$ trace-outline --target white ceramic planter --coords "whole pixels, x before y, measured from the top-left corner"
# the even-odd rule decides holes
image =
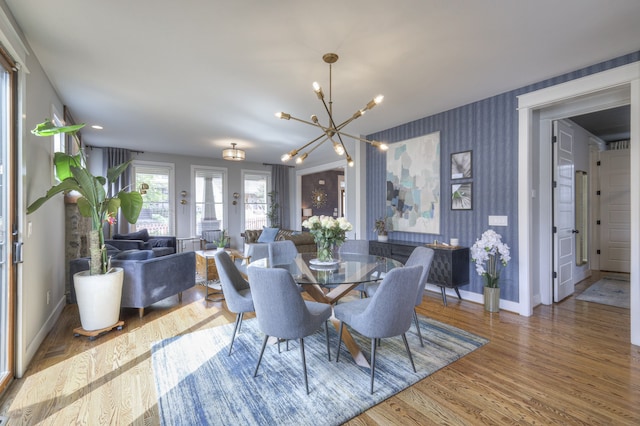
[[[106,274],[96,275],[90,275],[88,270],[74,274],[74,283],[79,310],[82,328],[87,331],[99,330],[115,325],[119,320],[124,273],[122,268],[113,268],[112,272]]]
[[[377,239],[378,241],[383,242],[387,242],[388,240],[388,235],[382,235],[378,234]]]

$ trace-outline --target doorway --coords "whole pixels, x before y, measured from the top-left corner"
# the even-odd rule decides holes
[[[636,62],[526,94],[518,97],[519,137],[519,165],[518,169],[519,193],[518,213],[519,217],[519,249],[520,258],[519,281],[519,303],[520,313],[528,316],[533,314],[533,307],[541,303],[550,304],[552,299],[552,239],[550,235],[552,202],[550,194],[551,182],[551,164],[544,158],[551,158],[551,122],[554,120],[629,104],[631,112],[630,159],[632,164],[640,164],[640,63]],[[631,172],[631,252],[635,257],[640,251],[640,170],[633,168]],[[640,345],[640,265],[631,263],[631,343]]]

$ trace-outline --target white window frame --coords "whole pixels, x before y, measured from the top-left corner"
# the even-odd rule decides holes
[[[241,172],[242,185],[241,194],[242,205],[241,214],[241,225],[244,230],[246,225],[245,216],[245,180],[247,175],[258,175],[265,176],[267,181],[266,187],[267,189],[267,194],[272,191],[272,176],[271,172],[267,171],[255,170],[247,170],[243,169]],[[268,196],[266,201],[268,210],[269,197]],[[267,226],[271,226],[270,225],[267,221]]]
[[[228,200],[228,169],[223,167],[218,167],[195,165],[191,165],[191,194],[192,194],[190,206],[190,223],[191,235],[198,236],[196,218],[196,174],[200,171],[210,172],[222,174],[222,201],[223,219],[221,225],[221,229],[225,229],[228,230],[229,211]]]
[[[142,173],[150,173],[144,170],[155,169],[162,172],[166,171],[169,177],[168,187],[169,219],[169,235],[176,235],[176,219],[175,196],[175,163],[170,163],[149,161],[137,160],[132,161],[132,174],[133,190],[140,190],[136,177],[140,168]],[[136,225],[132,225],[133,229],[137,229]]]

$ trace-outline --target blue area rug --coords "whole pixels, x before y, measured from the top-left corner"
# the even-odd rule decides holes
[[[323,330],[305,339],[305,352],[307,363],[310,394],[305,392],[298,342],[289,342],[289,351],[281,344],[282,353],[278,353],[277,345],[267,346],[257,377],[253,375],[263,337],[254,319],[244,321],[241,332],[236,338],[231,356],[227,355],[233,323],[160,341],[152,344],[152,361],[161,419],[164,425],[339,425],[487,343],[486,339],[448,325],[420,316],[421,328],[426,347],[421,348],[414,326],[406,333],[417,371],[413,372],[401,337],[383,339],[381,347],[377,351],[375,386],[373,396],[369,392],[370,370],[357,366],[343,345],[339,363],[334,362],[338,336],[334,327],[330,326],[331,362],[327,360],[325,334]],[[352,333],[365,354],[369,357],[370,340]]]
[[[582,293],[575,298],[579,300],[630,309],[630,282],[628,277],[618,276],[607,276],[594,283]]]

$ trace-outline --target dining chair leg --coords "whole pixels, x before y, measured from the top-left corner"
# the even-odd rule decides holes
[[[336,357],[336,362],[340,361],[339,360],[339,356],[341,347],[342,337],[342,333],[344,324],[341,320],[340,324],[338,340],[338,345]]]
[[[424,347],[423,339],[422,337],[418,319],[417,313],[415,309],[414,310],[414,314],[413,312],[414,320],[415,324],[418,336],[419,336],[421,347]]]
[[[304,346],[304,338],[300,338],[300,352],[301,356],[304,375],[304,379],[305,387],[307,395],[309,394],[307,372],[305,355]]]
[[[446,294],[445,287],[439,287],[441,288],[441,292],[443,301],[443,304],[446,308],[447,304],[447,298]]]
[[[235,325],[233,333],[229,350],[228,355],[230,355],[231,354],[234,341],[236,335],[239,329],[240,325],[242,321],[243,313],[238,313],[236,319]]]
[[[370,393],[373,394],[374,384],[375,366],[375,362],[376,348],[377,344],[375,343],[380,339],[374,338],[372,338],[371,347],[371,364],[370,371],[371,369],[370,389]]]
[[[328,321],[325,321],[325,326],[326,342],[328,358],[329,362],[331,361],[330,353],[329,334],[329,330]]]
[[[266,347],[267,342],[269,337],[268,335],[265,335],[262,346],[258,361],[254,372],[254,376],[252,377],[256,377],[263,354]]]
[[[402,336],[406,350],[412,366],[414,372],[417,372],[412,357],[409,347],[406,337],[406,333],[403,333]]]

